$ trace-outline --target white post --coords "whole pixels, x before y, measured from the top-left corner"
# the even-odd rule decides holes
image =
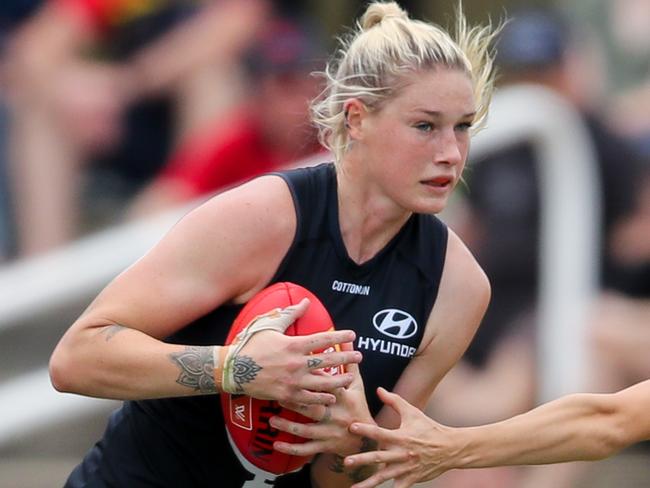
[[[592,142],[582,120],[572,107],[552,92],[536,86],[520,86],[504,89],[496,95],[492,105],[488,128],[477,135],[473,142],[472,154],[485,154],[511,143],[528,139],[535,146],[539,163],[541,216],[539,321],[538,328],[540,381],[539,400],[546,401],[584,388],[586,359],[585,342],[586,312],[597,287],[599,263],[600,185]]]

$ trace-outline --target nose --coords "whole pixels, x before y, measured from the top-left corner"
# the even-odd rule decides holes
[[[451,129],[448,129],[440,132],[440,136],[437,144],[436,145],[436,152],[434,162],[444,164],[453,165],[457,165],[461,164],[462,160],[461,142],[459,141],[455,130]]]

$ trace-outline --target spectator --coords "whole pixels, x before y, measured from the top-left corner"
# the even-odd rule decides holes
[[[10,259],[14,255],[13,218],[11,206],[10,189],[8,170],[8,119],[6,75],[6,47],[10,42],[17,27],[30,16],[38,6],[39,0],[26,1],[6,0],[0,4],[0,262]]]
[[[271,171],[282,166],[321,152],[315,130],[309,121],[309,101],[317,95],[321,83],[310,73],[315,69],[323,69],[325,59],[324,48],[317,35],[308,33],[308,28],[288,19],[279,19],[269,25],[247,57],[251,81],[250,94],[242,104],[232,110],[228,117],[221,117],[187,139],[173,155],[161,174],[148,186],[136,200],[131,213],[135,216],[145,215],[233,185],[260,173]]]
[[[223,109],[236,97],[238,84],[229,75],[236,72],[240,57],[265,19],[267,7],[266,0],[223,0],[205,3],[180,1],[141,3],[135,0],[48,0],[39,11],[18,33],[10,54],[10,70],[12,90],[12,146],[14,182],[20,255],[27,255],[46,250],[66,242],[80,232],[80,195],[83,184],[82,164],[93,161],[93,168],[102,168],[126,182],[126,197],[158,170],[177,137],[192,129],[194,125]]]

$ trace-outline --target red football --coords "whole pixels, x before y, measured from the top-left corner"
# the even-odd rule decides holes
[[[302,442],[306,439],[272,428],[269,423],[270,417],[278,415],[296,422],[312,422],[312,420],[297,413],[283,408],[276,401],[255,399],[248,396],[222,393],[220,397],[227,430],[233,449],[245,466],[247,461],[257,468],[275,475],[285,474],[297,470],[309,461],[309,457],[292,456],[273,450],[273,441],[281,441],[293,443]],[[277,308],[282,308],[299,303],[305,297],[310,300],[310,305],[306,313],[287,329],[286,335],[305,335],[332,330],[334,326],[328,311],[316,296],[304,287],[288,282],[281,282],[270,286],[259,292],[244,306],[231,327],[226,343],[231,344],[237,334],[257,316]],[[344,368],[330,368],[327,372],[331,374],[341,374]]]

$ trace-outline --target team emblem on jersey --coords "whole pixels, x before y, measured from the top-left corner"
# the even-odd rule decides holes
[[[385,309],[376,313],[373,317],[373,324],[376,329],[383,334],[392,338],[399,339],[406,339],[415,335],[418,328],[416,320],[407,312],[397,309]]]

